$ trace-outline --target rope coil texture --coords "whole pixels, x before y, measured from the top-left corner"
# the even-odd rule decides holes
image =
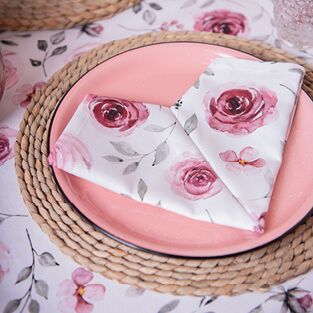
[[[49,29],[52,30],[71,28],[75,26],[93,22],[97,20],[109,18],[120,12],[129,8],[140,2],[140,0],[84,0],[86,1],[76,0],[0,0],[0,30],[23,31],[29,31]]]

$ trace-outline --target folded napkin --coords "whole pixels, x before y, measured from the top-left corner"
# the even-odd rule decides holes
[[[151,204],[195,219],[258,232],[264,232],[264,222],[274,184],[282,159],[283,149],[293,118],[305,70],[299,65],[287,63],[262,62],[231,58],[216,58],[192,87],[170,108],[157,105],[126,100],[91,94],[86,95],[50,153],[48,161],[51,165],[138,201]]]

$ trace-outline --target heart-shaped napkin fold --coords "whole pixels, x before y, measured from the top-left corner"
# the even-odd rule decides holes
[[[262,62],[231,58],[219,58],[214,60],[193,86],[170,108],[157,105],[113,98],[100,95],[87,94],[49,154],[48,161],[51,165],[138,201],[154,205],[196,219],[263,233],[266,213],[268,209],[272,190],[282,159],[284,143],[291,125],[305,69],[295,64]]]

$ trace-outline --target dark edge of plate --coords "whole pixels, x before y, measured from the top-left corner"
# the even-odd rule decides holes
[[[251,252],[266,246],[274,242],[279,240],[283,237],[290,233],[307,219],[313,212],[313,203],[310,210],[307,211],[309,212],[292,227],[288,230],[284,232],[280,235],[265,243],[259,245],[253,248],[248,248],[241,251],[221,255],[201,256],[189,256],[174,254],[167,253],[151,250],[132,243],[118,237],[103,229],[96,224],[79,211],[80,210],[70,201],[60,185],[54,170],[52,166],[50,166],[50,170],[58,188],[62,195],[65,200],[76,213],[88,223],[94,227],[97,230],[101,232],[110,238],[137,250],[156,255],[164,257],[172,258],[193,259],[214,259],[233,256],[234,257],[239,255],[243,253]],[[47,144],[48,156],[50,153],[50,141],[51,129],[54,119],[59,108],[63,100],[74,85],[82,78],[96,67],[106,62],[111,59],[121,55],[128,52],[150,46],[165,44],[178,43],[187,43],[208,45],[217,46],[223,47],[228,49],[238,51],[254,57],[262,61],[264,61],[260,58],[256,57],[252,54],[242,51],[238,49],[232,48],[222,45],[207,43],[203,42],[189,41],[172,41],[168,42],[163,42],[150,44],[130,49],[115,55],[98,64],[93,68],[88,71],[75,82],[66,92],[59,101],[57,107],[53,113],[51,120],[50,127],[48,131],[48,146]],[[306,91],[302,89],[303,92],[307,94],[309,98],[313,101]]]

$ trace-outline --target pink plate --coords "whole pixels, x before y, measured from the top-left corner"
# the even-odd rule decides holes
[[[282,166],[275,187],[266,223],[265,233],[261,235],[251,232],[190,219],[162,209],[136,202],[132,200],[54,168],[55,176],[62,191],[67,199],[87,220],[110,236],[132,246],[157,253],[174,256],[197,257],[209,257],[229,255],[260,247],[278,238],[293,228],[310,213],[313,202],[313,164],[312,160],[313,150],[313,102],[302,90],[293,126],[287,143]],[[257,58],[236,50],[209,44],[185,42],[186,43],[163,43],[135,49],[116,56],[99,65],[78,80],[63,98],[55,115],[50,131],[50,146],[52,148],[86,93],[91,93],[170,106],[185,93],[215,57],[228,56],[250,59]]]

